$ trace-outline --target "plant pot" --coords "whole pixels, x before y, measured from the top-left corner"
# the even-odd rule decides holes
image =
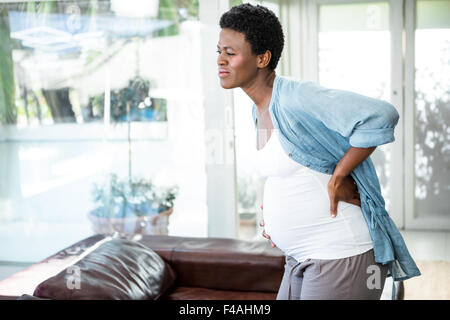
[[[92,224],[94,232],[98,234],[109,235],[116,232],[127,235],[137,234],[148,235],[168,235],[168,230],[169,216],[173,211],[173,207],[170,208],[157,214],[130,217],[118,218],[102,217],[94,214],[95,210],[88,213],[88,218]]]
[[[243,212],[239,213],[239,224],[242,226],[252,226],[256,225],[256,213],[254,212]]]

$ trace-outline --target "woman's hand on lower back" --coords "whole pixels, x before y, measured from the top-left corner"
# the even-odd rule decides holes
[[[342,201],[356,205],[361,207],[360,196],[358,192],[357,186],[354,182],[353,178],[349,175],[343,178],[332,176],[328,184],[328,191],[330,199],[330,212],[332,217],[335,217],[337,214],[338,201]]]

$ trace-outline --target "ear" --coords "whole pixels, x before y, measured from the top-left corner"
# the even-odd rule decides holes
[[[268,50],[266,50],[266,52],[257,56],[257,67],[263,69],[261,68],[266,68],[264,67],[268,66],[272,56],[271,52]]]

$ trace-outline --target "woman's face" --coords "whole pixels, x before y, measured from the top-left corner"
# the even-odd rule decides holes
[[[217,62],[219,70],[220,83],[223,88],[228,89],[239,87],[245,87],[248,82],[255,78],[258,70],[257,63],[257,55],[253,54],[250,44],[245,39],[245,35],[241,33],[228,28],[221,29],[219,41],[217,47],[218,57]]]

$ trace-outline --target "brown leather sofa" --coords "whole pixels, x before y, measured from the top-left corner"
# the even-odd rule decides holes
[[[148,235],[132,242],[111,241],[111,237],[96,235],[82,240],[38,263],[0,282],[0,299],[151,299],[174,300],[275,300],[284,270],[284,255],[279,249],[271,247],[268,241],[251,241],[223,238],[182,237],[161,235]],[[79,291],[73,285],[77,267],[81,282]]]
[[[223,238],[203,238],[156,235],[145,236],[135,241],[99,235],[95,235],[82,240],[31,266],[5,279],[0,282],[0,300],[15,299],[130,299],[173,300],[275,300],[284,270],[284,255],[279,249],[271,247],[268,241],[251,241]],[[404,287],[402,281],[388,285],[388,279],[381,299],[404,299]],[[78,271],[80,281],[78,289],[74,280]],[[389,294],[393,286],[395,290],[394,295]]]

